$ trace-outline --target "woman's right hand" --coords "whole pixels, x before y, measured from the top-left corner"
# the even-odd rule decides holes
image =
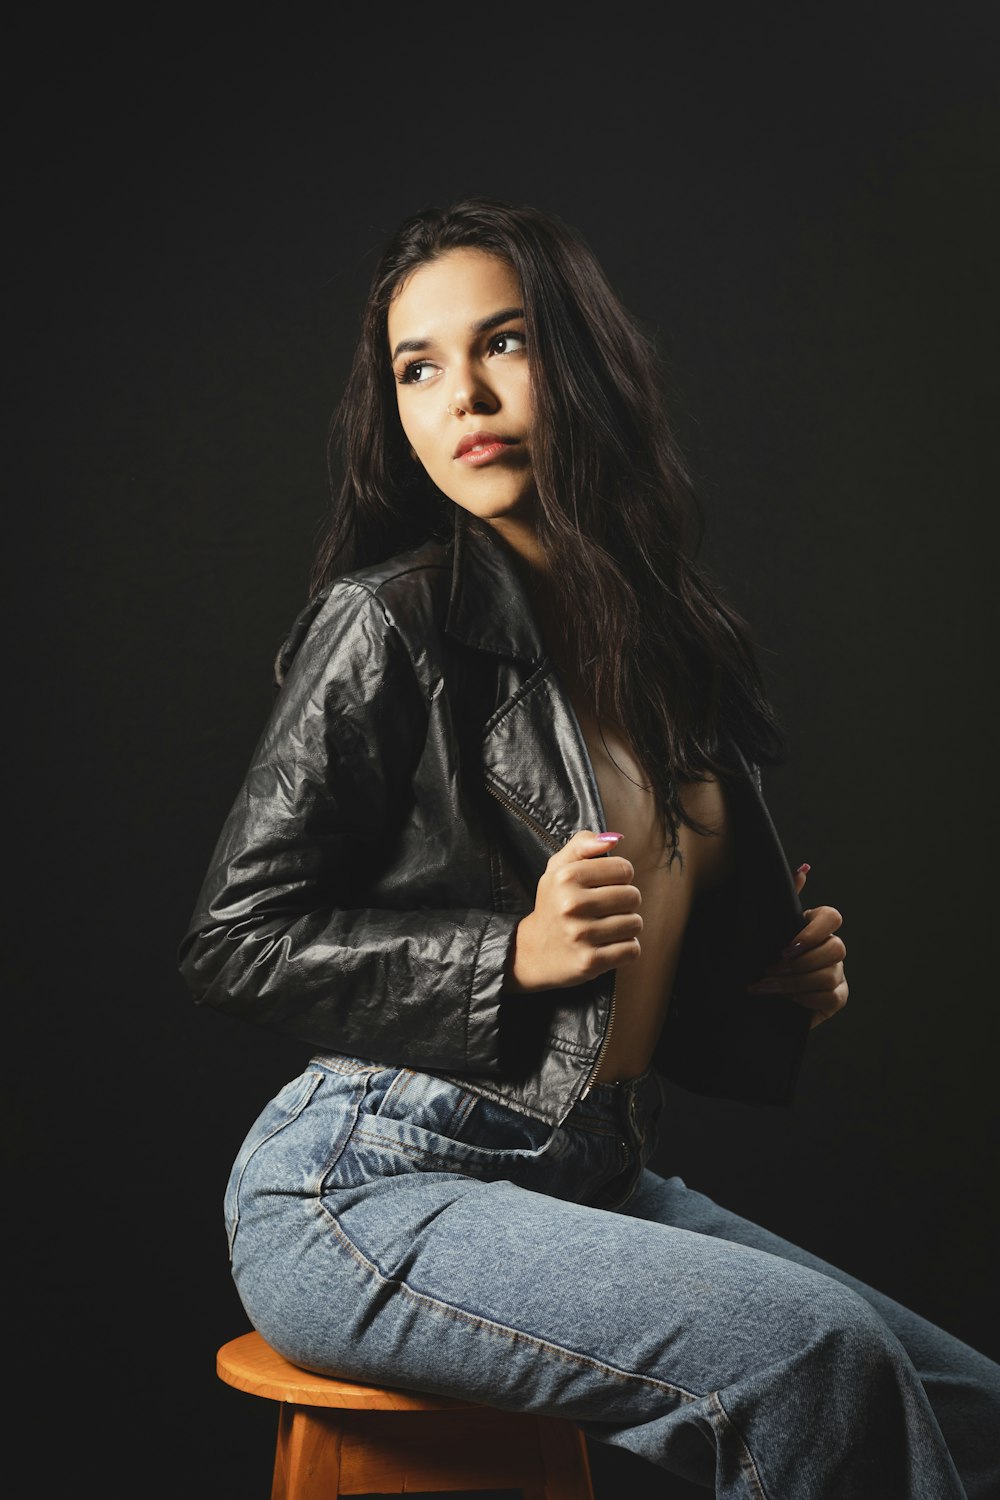
[[[621,836],[581,830],[550,858],[537,886],[535,908],[518,923],[508,960],[505,988],[516,992],[576,986],[610,969],[635,960],[640,953],[639,935],[642,931],[641,894],[634,881],[634,868],[626,858],[607,852],[616,848]]]

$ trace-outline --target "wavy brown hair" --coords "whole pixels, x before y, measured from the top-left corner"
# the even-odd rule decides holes
[[[494,198],[472,197],[444,209],[431,206],[405,219],[386,245],[374,273],[351,370],[331,427],[328,455],[334,506],[318,540],[309,578],[310,597],[341,574],[385,559],[431,537],[451,538],[455,507],[410,457],[397,409],[387,332],[388,309],[399,285],[412,271],[457,247],[474,247],[510,262],[521,284],[531,379],[533,473],[538,496],[537,532],[551,563],[546,575],[559,619],[570,620],[571,671],[593,685],[597,712],[623,726],[649,776],[673,851],[681,822],[704,833],[679,801],[678,784],[733,773],[733,741],[752,763],[777,764],[784,758],[781,734],[758,667],[746,623],[696,560],[703,533],[703,511],[671,428],[664,370],[654,342],[621,302],[581,234],[552,215]]]

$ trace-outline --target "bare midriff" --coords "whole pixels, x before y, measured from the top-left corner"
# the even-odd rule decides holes
[[[643,897],[640,912],[643,919],[639,957],[619,966],[616,972],[614,1020],[595,1082],[621,1081],[639,1076],[649,1067],[667,1012],[686,926],[698,894],[721,883],[732,866],[732,839],[722,790],[716,778],[683,784],[680,795],[687,814],[712,832],[702,835],[681,824],[678,855],[670,860],[662,821],[658,818],[651,786],[623,730],[604,718],[600,725],[586,697],[571,690],[569,695],[587,743],[609,828],[625,835],[613,852],[626,857],[634,867],[634,882]]]

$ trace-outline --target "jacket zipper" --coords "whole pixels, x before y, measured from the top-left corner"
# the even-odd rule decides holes
[[[581,1100],[587,1097],[590,1092],[609,1046],[615,1015],[617,979],[617,973],[614,980],[610,1004],[604,1034],[600,1048],[592,1070],[580,1095]]]
[[[558,841],[508,798],[494,788],[490,782],[485,783],[488,792],[511,811],[533,830],[545,843],[556,852],[561,846]]]
[[[562,847],[556,839],[548,833],[508,798],[498,791],[487,780],[485,784],[488,792],[524,822],[528,826],[554,851]],[[590,1091],[608,1048],[615,1016],[615,997],[617,982],[616,975],[613,985],[607,1020],[600,1048],[593,1067],[580,1096],[581,1099],[586,1098]]]

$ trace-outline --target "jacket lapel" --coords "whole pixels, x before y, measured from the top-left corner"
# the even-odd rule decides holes
[[[686,933],[673,998],[655,1058],[659,1069],[686,1089],[758,1102],[789,1103],[808,1034],[809,1012],[781,996],[748,997],[745,984],[757,978],[804,922],[790,867],[760,790],[759,775],[735,745],[731,747],[739,773],[727,783],[727,800],[734,827],[736,866],[733,878],[707,901],[698,903]],[[456,508],[455,550],[446,631],[466,645],[491,655],[496,664],[483,714],[482,759],[486,788],[498,803],[509,840],[520,855],[532,889],[551,854],[581,828],[604,829],[605,816],[590,756],[579,722],[542,638],[513,552],[487,524]],[[553,1015],[551,1026],[581,1051],[592,1044],[590,1025],[580,1005],[563,1005]],[[607,974],[593,988],[603,1032],[610,987]]]
[[[445,629],[465,644],[498,658],[490,708],[483,724],[482,761],[487,788],[503,810],[510,837],[537,878],[549,856],[581,828],[604,828],[604,813],[589,753],[577,717],[546,649],[512,550],[486,523],[457,510],[452,586]]]
[[[484,709],[482,760],[487,788],[505,811],[510,838],[539,875],[549,855],[581,828],[604,829],[605,815],[588,748],[572,704],[547,653],[513,552],[488,524],[456,507],[455,547],[446,631],[466,644],[499,659],[491,685],[492,703]],[[761,793],[758,776],[734,743],[731,753],[740,773],[728,785],[728,802],[733,819],[738,857],[738,941],[744,969],[763,968],[802,923],[802,917],[788,861]]]

